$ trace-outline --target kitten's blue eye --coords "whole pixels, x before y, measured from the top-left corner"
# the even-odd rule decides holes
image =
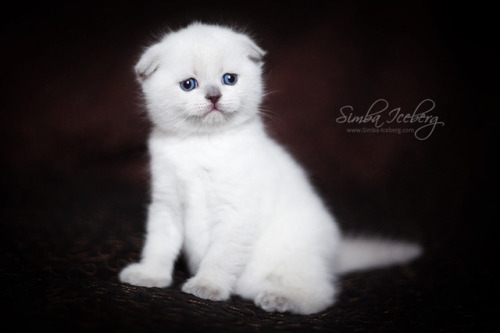
[[[227,73],[225,74],[224,74],[222,78],[222,82],[226,85],[235,85],[237,82],[238,78],[236,74]]]
[[[182,90],[186,91],[190,91],[196,88],[197,86],[197,82],[194,78],[190,78],[180,82],[180,86]]]

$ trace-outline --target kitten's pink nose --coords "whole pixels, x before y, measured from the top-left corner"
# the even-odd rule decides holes
[[[217,87],[213,86],[209,86],[208,88],[207,86],[205,98],[209,100],[215,105],[221,97],[221,95],[220,91]]]

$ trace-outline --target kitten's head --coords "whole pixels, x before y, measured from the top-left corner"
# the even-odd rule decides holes
[[[160,42],[149,47],[141,57],[135,68],[144,93],[151,119],[156,126],[168,131],[182,134],[201,133],[208,133],[225,128],[233,127],[258,117],[258,108],[262,98],[262,82],[261,78],[262,58],[265,52],[260,48],[247,36],[225,27],[195,23],[181,30],[167,34]]]

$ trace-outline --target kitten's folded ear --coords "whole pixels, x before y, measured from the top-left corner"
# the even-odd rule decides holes
[[[262,63],[264,55],[267,53],[262,49],[254,42],[250,39],[249,40],[248,38],[247,43],[249,47],[249,59],[257,64]]]
[[[159,44],[155,44],[147,49],[143,54],[136,65],[135,70],[138,80],[142,82],[152,75],[158,68],[160,63],[159,59],[161,54],[161,47]]]

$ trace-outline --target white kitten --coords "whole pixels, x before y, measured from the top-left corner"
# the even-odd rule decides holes
[[[174,262],[183,248],[193,277],[182,286],[183,291],[211,301],[227,300],[232,293],[253,301],[264,310],[308,314],[319,312],[333,304],[337,290],[335,280],[337,274],[363,268],[406,262],[420,254],[420,247],[410,244],[358,239],[350,240],[341,239],[337,224],[309,183],[303,170],[288,153],[267,135],[259,115],[259,106],[263,93],[261,74],[263,51],[247,36],[224,27],[195,23],[181,30],[167,34],[160,42],[147,49],[135,68],[142,86],[150,117],[154,126],[149,141],[151,159],[152,197],[148,215],[147,236],[140,262],[129,265],[120,274],[120,280],[134,285],[165,288],[171,284]]]

